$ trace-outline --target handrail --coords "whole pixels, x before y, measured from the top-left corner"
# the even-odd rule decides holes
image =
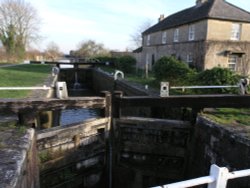
[[[248,93],[248,87],[250,83],[249,79],[247,78],[243,79],[240,79],[239,83],[236,85],[215,85],[197,86],[168,86],[170,85],[169,82],[161,82],[160,96],[163,97],[169,97],[169,90],[172,89],[182,89],[183,93],[185,90],[186,89],[216,89],[221,88],[219,89],[226,88],[238,88],[240,94],[244,95]]]
[[[169,88],[172,89],[183,89],[181,90],[188,89],[209,89],[224,88],[239,88],[239,85],[214,85],[210,86],[212,85],[209,85],[205,86],[173,86]]]
[[[237,171],[229,172],[227,168],[223,167],[221,168],[216,165],[211,165],[210,170],[210,175],[208,176],[202,177],[184,181],[179,182],[165,185],[156,187],[153,188],[186,188],[200,185],[207,184],[208,184],[208,188],[226,188],[227,182],[229,179],[233,179],[243,177],[250,176],[250,169],[246,170]]]
[[[53,87],[49,87],[44,85],[45,86],[39,87],[0,87],[0,90],[49,90]]]

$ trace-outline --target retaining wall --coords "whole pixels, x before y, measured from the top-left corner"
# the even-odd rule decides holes
[[[0,155],[1,159],[0,168],[0,187],[7,188],[7,187],[12,188],[40,188],[39,175],[39,170],[37,162],[37,153],[36,144],[35,133],[33,129],[29,129],[23,133],[21,129],[13,128],[14,129],[9,129],[0,133],[1,137],[1,146]]]
[[[232,127],[219,125],[208,119],[200,116],[197,118],[197,122],[195,126],[195,131],[193,143],[193,154],[191,157],[190,174],[193,177],[207,176],[209,173],[209,169],[211,164],[216,164],[221,167],[227,167],[230,172],[233,171],[248,169],[250,168],[250,139],[246,137],[241,135],[240,131],[240,127]],[[250,187],[250,177],[246,177],[233,180],[229,180],[227,188],[246,188]]]

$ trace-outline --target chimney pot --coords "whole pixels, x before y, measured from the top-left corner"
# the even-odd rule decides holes
[[[158,20],[159,22],[163,20],[164,18],[164,14],[161,14]]]
[[[196,0],[196,5],[200,5],[208,1],[209,0]]]

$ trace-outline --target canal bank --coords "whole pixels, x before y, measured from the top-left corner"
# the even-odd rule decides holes
[[[249,139],[239,137],[222,127],[213,123],[209,120],[205,120],[200,116],[197,117],[196,124],[181,120],[158,119],[150,117],[156,108],[143,108],[139,110],[123,109],[119,115],[112,118],[113,123],[109,134],[106,134],[107,126],[105,120],[91,120],[88,124],[65,126],[45,130],[37,137],[38,153],[43,150],[56,153],[53,156],[43,155],[47,164],[54,165],[54,168],[64,172],[64,180],[68,181],[71,186],[72,174],[80,170],[84,175],[75,177],[80,178],[75,182],[79,182],[87,187],[102,187],[112,185],[112,187],[146,187],[155,186],[203,175],[208,173],[210,164],[216,163],[220,166],[226,166],[233,170],[240,170],[245,168],[249,168],[249,148]],[[93,73],[89,73],[88,79],[93,80],[91,86],[98,91],[105,90],[110,87],[112,92],[118,89],[127,95],[146,95],[147,90],[130,84],[126,85],[126,81],[120,80],[116,81],[112,80],[112,76],[99,71],[94,68]],[[249,187],[249,179],[246,177],[244,181],[239,181],[235,184],[230,182],[229,187]],[[61,169],[60,165],[64,166],[73,162],[68,159],[75,160],[76,164],[70,173]],[[239,149],[242,154],[243,160],[232,154],[228,148],[232,148],[235,154]],[[73,156],[80,154],[86,158],[79,160]],[[61,177],[54,170],[50,177]],[[137,116],[139,115],[144,117],[127,117],[127,113],[131,116]],[[95,121],[103,122],[99,125]]]

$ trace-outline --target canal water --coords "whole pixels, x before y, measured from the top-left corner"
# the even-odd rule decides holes
[[[60,122],[60,126],[62,126],[76,123],[85,121],[89,119],[102,117],[101,116],[101,110],[99,109],[87,109],[84,108],[80,109],[66,109],[61,111]],[[86,87],[84,87],[80,85],[77,86],[80,88],[73,88],[68,90],[68,93],[70,97],[80,97],[95,96],[95,93],[91,90]]]
[[[77,167],[78,161],[61,166],[57,169],[52,169],[48,171],[40,172],[40,188],[72,188],[85,187],[92,188],[96,187],[96,178],[97,174],[102,174],[102,169],[97,168],[88,170],[88,171],[83,168],[79,169]],[[74,124],[83,122],[90,119],[97,118],[101,117],[103,113],[101,109],[91,109],[80,108],[76,109],[68,109],[62,110],[57,113],[56,112],[54,117],[58,123],[52,126],[62,126]],[[86,97],[97,96],[94,92],[84,85],[76,81],[75,84],[69,85],[68,92],[69,97]],[[92,187],[91,182],[95,182]],[[100,137],[94,138],[93,136],[92,139],[96,139]],[[79,147],[79,151],[81,152],[81,148]]]
[[[82,108],[79,108],[75,109],[68,109],[51,111],[41,112],[39,116],[39,122],[37,128],[39,130],[41,130],[59,126],[63,126],[73,124],[80,123],[90,119],[103,117],[102,116],[103,112],[102,111],[104,110],[98,109]],[[73,87],[73,84],[70,84],[68,90],[68,95],[71,97],[87,97],[96,96],[96,94],[90,89],[82,84],[78,84],[76,88]]]

